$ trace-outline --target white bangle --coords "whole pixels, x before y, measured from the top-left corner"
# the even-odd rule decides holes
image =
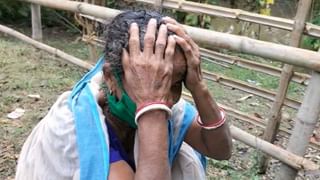
[[[170,118],[172,114],[172,110],[167,106],[163,104],[152,104],[144,107],[136,113],[135,118],[135,122],[137,126],[138,124],[138,119],[145,113],[149,111],[158,110],[162,110],[167,112],[165,113],[167,113],[169,117],[168,119]]]
[[[209,125],[204,125],[200,118],[200,117],[198,114],[197,120],[198,124],[203,128],[207,130],[211,130],[216,129],[220,127],[225,124],[226,118],[225,111],[221,108],[219,108],[221,119],[218,121]]]

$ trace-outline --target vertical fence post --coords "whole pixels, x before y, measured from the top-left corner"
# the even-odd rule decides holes
[[[154,3],[154,9],[161,13],[162,11],[162,6],[163,0],[155,0]]]
[[[285,64],[281,73],[279,88],[269,114],[268,120],[265,132],[263,136],[263,139],[269,142],[273,143],[275,139],[279,126],[281,119],[281,111],[285,97],[286,97],[287,89],[293,74],[293,66],[291,65]],[[297,13],[295,17],[295,21],[292,33],[291,34],[290,46],[299,47],[300,42],[302,37],[305,26],[305,23],[308,16],[312,1],[313,0],[300,0],[299,3]],[[260,173],[265,173],[268,163],[268,159],[269,158],[262,154],[260,156]]]
[[[314,72],[310,80],[309,86],[307,88],[305,96],[301,106],[295,119],[295,125],[287,147],[287,150],[291,152],[300,156],[303,156],[309,143],[309,140],[315,128],[317,122],[319,118],[320,108],[320,90],[319,86],[320,82],[320,72]],[[284,164],[282,164],[276,179],[281,180],[291,180],[295,179],[297,172],[298,171]]]
[[[31,8],[32,24],[32,38],[39,41],[42,41],[43,35],[42,36],[42,31],[41,14],[41,6],[36,4],[31,4]]]

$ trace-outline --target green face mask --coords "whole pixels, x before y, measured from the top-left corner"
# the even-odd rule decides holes
[[[120,120],[126,123],[131,127],[133,128],[137,128],[137,126],[135,122],[135,118],[136,106],[135,102],[129,97],[125,91],[123,91],[122,94],[121,99],[119,100],[114,96],[116,95],[110,95],[112,94],[108,93],[108,99],[107,97],[110,112],[116,117]]]

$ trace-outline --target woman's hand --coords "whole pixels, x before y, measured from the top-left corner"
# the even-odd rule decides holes
[[[136,23],[132,23],[130,28],[129,49],[129,53],[125,50],[123,50],[124,85],[129,95],[135,102],[138,106],[144,103],[158,101],[169,103],[173,103],[169,93],[171,85],[173,68],[173,57],[175,50],[176,40],[171,36],[167,38],[167,29],[166,25],[161,25],[158,34],[157,39],[155,36],[157,28],[157,23],[155,19],[151,19],[148,24],[147,31],[144,38],[144,49],[141,53],[139,38],[139,28]]]
[[[200,54],[198,45],[194,42],[184,29],[181,24],[179,24],[176,20],[169,17],[164,17],[163,19],[167,26],[169,30],[175,33],[176,35],[174,36],[176,41],[180,46],[183,49],[187,63],[187,73],[185,81],[185,85],[188,90],[192,93],[199,87],[203,84],[202,81],[202,76],[200,64]]]

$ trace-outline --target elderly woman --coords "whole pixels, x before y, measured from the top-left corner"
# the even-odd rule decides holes
[[[52,179],[56,180],[69,179],[147,179],[205,179],[205,160],[203,155],[219,160],[228,159],[231,154],[232,143],[228,125],[225,119],[225,113],[215,102],[211,96],[201,74],[199,49],[195,42],[188,36],[180,24],[171,18],[162,16],[156,12],[136,11],[130,11],[118,15],[108,26],[106,30],[106,44],[105,53],[94,68],[79,81],[71,92],[66,92],[60,96],[47,115],[34,129],[24,144],[18,163],[16,179]],[[192,94],[196,108],[181,98],[183,84]]]

